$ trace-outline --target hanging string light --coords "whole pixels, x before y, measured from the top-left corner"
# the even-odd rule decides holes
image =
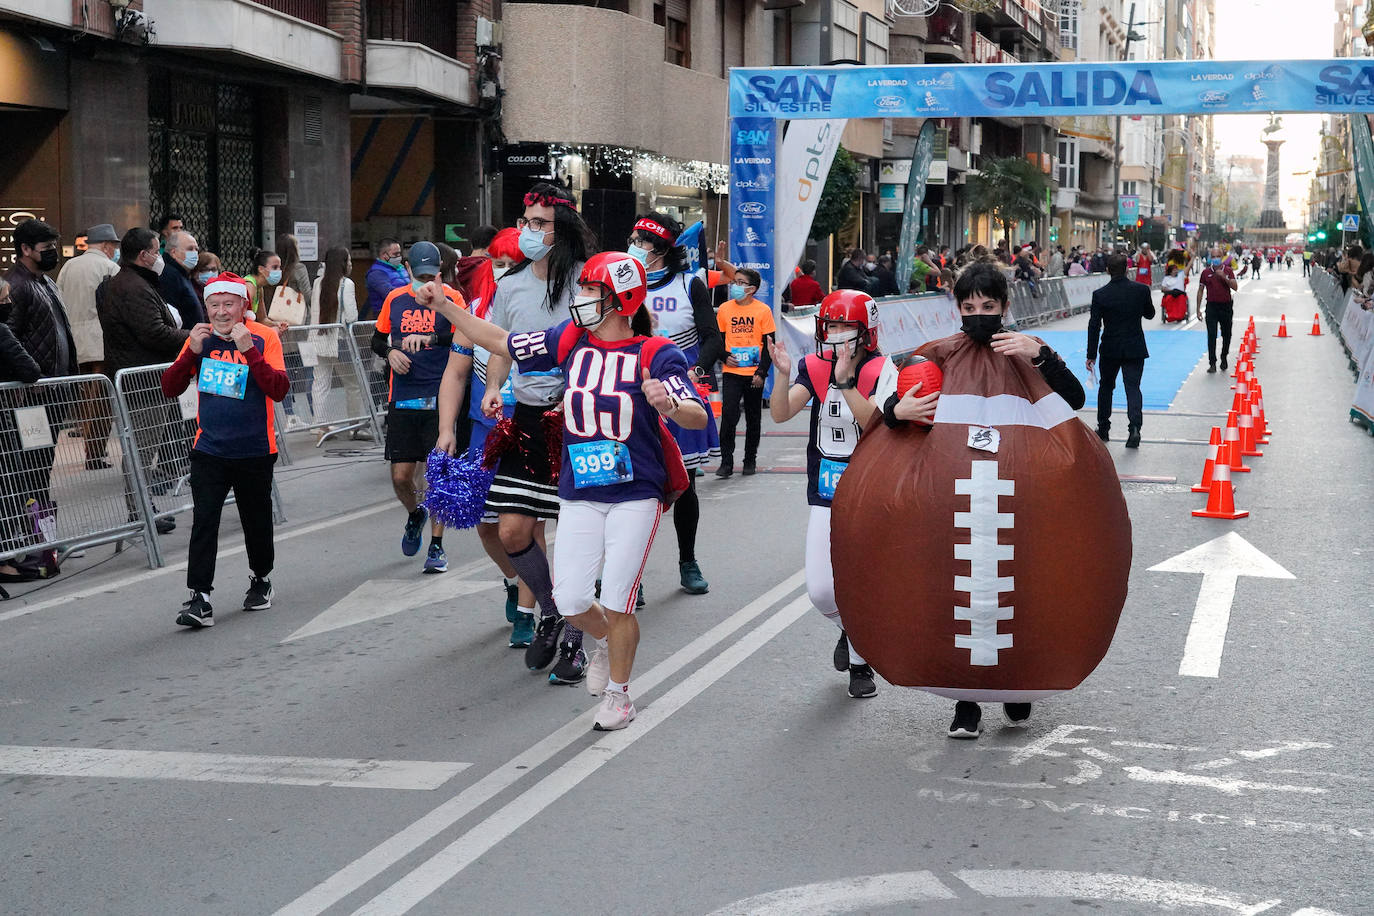
[[[661,186],[685,187],[724,194],[728,188],[729,170],[725,165],[695,160],[687,161],[625,147],[601,145],[550,145],[553,157],[578,157],[589,170],[619,177],[632,176],[645,182],[655,191]]]

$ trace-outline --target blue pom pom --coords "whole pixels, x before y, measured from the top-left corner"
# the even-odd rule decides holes
[[[425,477],[427,485],[425,504],[431,517],[448,528],[459,529],[471,528],[481,521],[489,488],[494,477],[494,471],[483,468],[481,455],[472,456],[465,452],[455,457],[437,449],[431,452],[426,461]]]

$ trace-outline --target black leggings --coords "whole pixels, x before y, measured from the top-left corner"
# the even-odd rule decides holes
[[[695,561],[695,544],[700,515],[700,505],[695,486],[695,473],[689,470],[689,487],[677,500],[673,505],[673,517],[679,548],[679,562],[683,563]]]
[[[733,464],[736,435],[736,427],[740,419],[742,402],[746,428],[744,460],[747,465],[755,462],[761,434],[761,417],[762,387],[753,387],[753,376],[727,372],[722,375],[722,412],[720,434],[722,465]]]

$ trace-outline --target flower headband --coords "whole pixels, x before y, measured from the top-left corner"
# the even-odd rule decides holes
[[[576,209],[574,201],[549,194],[536,193],[532,191],[527,193],[523,199],[524,206],[545,206],[552,207],[561,205]]]
[[[634,225],[633,229],[636,231],[643,231],[655,236],[671,244],[674,240],[673,235],[662,225],[652,220],[645,218],[641,218]]]

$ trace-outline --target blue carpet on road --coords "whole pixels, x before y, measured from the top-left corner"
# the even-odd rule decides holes
[[[1164,410],[1169,408],[1184,382],[1206,353],[1206,336],[1203,330],[1145,330],[1150,358],[1146,361],[1141,385],[1144,409]],[[1032,328],[1028,333],[1042,339],[1063,358],[1085,386],[1088,407],[1096,406],[1096,386],[1090,384],[1085,367],[1087,331],[1039,331]],[[1124,410],[1126,405],[1123,386],[1119,374],[1112,400],[1115,408]]]

